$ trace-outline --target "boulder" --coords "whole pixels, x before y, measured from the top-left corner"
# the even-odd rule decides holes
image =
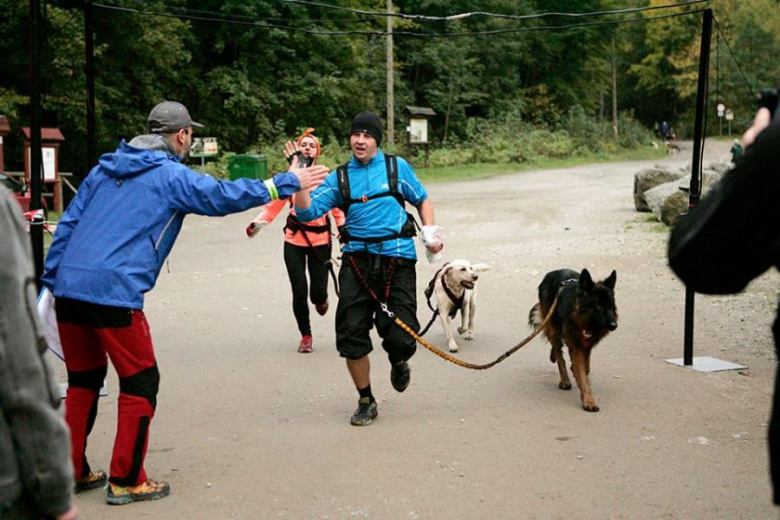
[[[664,184],[652,189],[645,193],[645,197],[653,212],[660,221],[669,226],[674,225],[678,217],[683,213],[687,211],[689,204],[689,194],[679,188],[689,188],[690,184],[690,174],[676,181]],[[709,170],[702,171],[702,198],[709,190],[723,176],[720,173]]]
[[[654,188],[659,185],[677,180],[684,175],[682,172],[674,171],[661,167],[656,167],[640,171],[635,174],[634,181],[634,199],[636,211],[651,211],[651,207],[646,199],[644,194],[649,190]]]
[[[660,205],[660,215],[659,219],[668,226],[673,226],[676,222],[680,215],[687,211],[689,206],[689,198],[688,194],[682,191],[678,191],[668,196]]]
[[[680,182],[675,180],[676,181],[667,182],[654,187],[644,192],[643,196],[650,211],[652,211],[659,220],[661,220],[661,208],[664,201],[670,196],[678,192],[682,193],[680,189]]]

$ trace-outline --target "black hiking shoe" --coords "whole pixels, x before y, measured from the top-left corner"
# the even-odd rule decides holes
[[[359,406],[351,418],[350,423],[355,426],[366,426],[372,423],[373,419],[377,418],[378,414],[378,409],[376,401],[372,402],[369,397],[364,397],[359,399]]]
[[[393,388],[400,393],[400,392],[404,392],[409,385],[410,381],[410,367],[406,361],[402,361],[392,366],[390,378]]]

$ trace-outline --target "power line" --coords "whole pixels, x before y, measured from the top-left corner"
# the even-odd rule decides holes
[[[446,16],[438,16],[370,11],[350,8],[307,0],[278,0],[287,3],[305,5],[369,16],[388,17],[395,17],[410,20],[435,21],[454,21],[477,16],[499,18],[513,20],[522,20],[537,19],[547,17],[581,17],[600,16],[616,14],[623,14],[687,6],[711,1],[709,0],[696,0],[660,6],[654,6],[582,13],[549,12],[524,15],[513,15],[480,11],[462,13]]]
[[[270,29],[276,29],[315,35],[337,36],[344,35],[373,36],[388,36],[387,31],[371,30],[340,30],[312,29],[273,24],[262,24],[255,21],[229,19],[216,17],[185,14],[176,14],[158,11],[144,10],[98,3],[93,3],[94,7],[105,9],[139,14],[200,21],[224,23]],[[448,33],[424,33],[412,31],[393,31],[393,36],[404,36],[426,38],[453,38],[483,36],[491,36],[526,32],[549,31],[558,31],[576,28],[614,25],[626,23],[637,23],[666,18],[670,18],[703,12],[703,9],[670,14],[621,20],[598,22],[593,22],[555,26],[539,26],[519,28],[500,29],[487,31]],[[219,17],[219,12],[211,14]],[[697,3],[709,0],[696,0]]]
[[[713,19],[717,27],[719,36],[723,41],[725,43],[730,55],[734,62],[750,94],[751,98],[755,99],[756,95],[750,83],[746,77],[729,44],[717,19],[713,15]]]
[[[231,19],[251,21],[263,21],[286,22],[291,20],[289,18],[277,17],[261,17],[255,16],[194,9],[186,7],[174,6],[166,6],[170,10],[180,11],[184,13],[193,13],[219,17],[227,20]],[[326,19],[296,19],[296,22],[306,22],[317,23],[325,21],[347,22],[354,23],[354,17],[344,18],[335,18],[329,17]],[[131,0],[137,4],[148,4],[153,3],[152,0]]]

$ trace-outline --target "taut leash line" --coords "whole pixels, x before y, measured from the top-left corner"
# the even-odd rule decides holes
[[[557,296],[540,326],[526,338],[493,361],[486,364],[476,364],[461,360],[439,349],[425,340],[416,333],[405,323],[390,312],[383,305],[382,309],[393,319],[396,324],[411,336],[419,343],[427,349],[438,356],[452,363],[465,368],[475,370],[485,370],[491,368],[506,359],[527,344],[539,334],[544,328],[551,318],[558,302]]]
[[[390,282],[386,283],[385,301],[380,300],[377,294],[370,286],[351,255],[347,256],[351,266],[362,286],[379,305],[382,311],[402,329],[427,349],[438,356],[461,367],[474,370],[485,370],[493,367],[506,359],[535,338],[544,328],[552,317],[558,302],[557,294],[542,323],[526,338],[493,361],[486,364],[476,364],[461,360],[439,349],[418,335],[413,329],[394,314],[388,307],[386,301],[389,294]],[[425,330],[425,332],[430,326],[436,317],[435,313]]]

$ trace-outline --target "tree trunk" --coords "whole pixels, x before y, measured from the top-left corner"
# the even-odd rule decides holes
[[[449,88],[448,105],[446,114],[445,119],[444,134],[442,144],[445,144],[447,140],[449,123],[452,106],[454,89],[454,83],[453,78],[454,77],[450,76],[449,84]]]
[[[612,111],[613,129],[614,137],[617,138],[618,134],[617,102],[616,73],[615,41],[613,36],[611,44],[612,51],[611,58],[612,86]]]

